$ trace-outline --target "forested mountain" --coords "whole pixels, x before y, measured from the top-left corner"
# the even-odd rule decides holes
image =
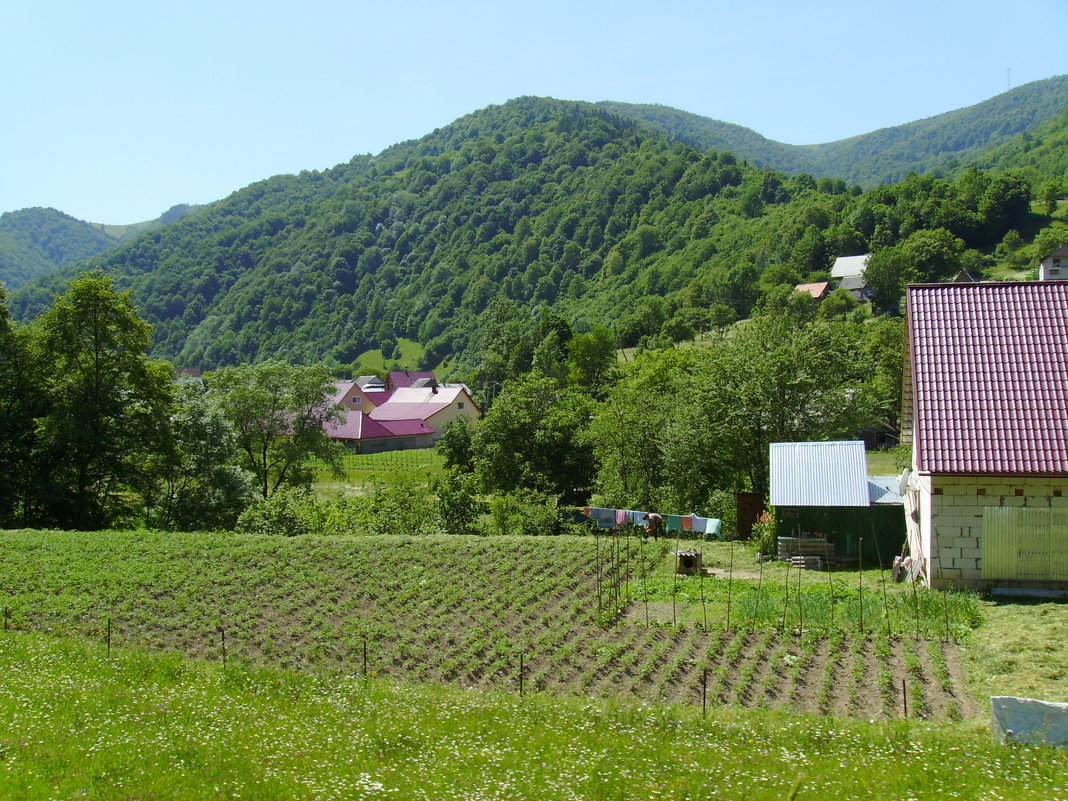
[[[388,358],[400,336],[425,345],[425,366],[448,360],[452,372],[495,379],[518,346],[560,348],[568,333],[538,311],[549,307],[580,333],[599,323],[615,324],[619,343],[630,346],[645,338],[680,339],[709,322],[747,315],[755,304],[784,303],[797,280],[825,276],[833,256],[885,250],[881,277],[888,306],[907,277],[934,278],[963,266],[977,269],[1006,232],[1029,223],[1031,187],[1020,176],[967,172],[955,182],[915,177],[865,194],[839,180],[820,181],[741,165],[729,152],[703,153],[594,104],[524,97],[473,113],[422,138],[322,171],[270,178],[78,266],[111,272],[155,328],[154,353],[187,365],[216,366],[276,357],[297,362],[352,363],[364,349],[382,346]],[[74,270],[70,268],[24,287],[12,297],[12,313],[23,321],[42,311]]]
[[[194,211],[197,207],[182,204],[175,206],[154,220],[128,225],[109,225],[84,222],[52,208],[30,208],[0,214],[0,279],[13,289],[36,277],[45,275],[65,266],[101,254],[146,231],[178,220]]]
[[[662,106],[608,102],[599,104],[620,114],[650,123],[682,142],[703,150],[729,150],[754,164],[789,173],[809,173],[816,177],[838,178],[868,187],[902,180],[909,173],[946,173],[962,163],[970,163],[980,154],[1063,113],[1068,106],[1068,75],[1028,83],[978,104],[925,119],[829,143],[795,146],[768,140],[749,129]]]
[[[31,279],[51,272],[62,266],[95,256],[118,245],[120,241],[88,224],[51,208],[29,208],[0,215],[0,279],[13,289]]]

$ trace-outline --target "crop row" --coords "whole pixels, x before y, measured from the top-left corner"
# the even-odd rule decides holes
[[[651,572],[668,555],[669,543],[643,543],[634,538],[379,538],[297,539],[99,534],[87,535],[30,532],[0,535],[0,603],[10,611],[4,625],[29,630],[55,630],[217,659],[286,666],[320,665],[414,681],[446,681],[471,686],[518,688],[520,654],[525,687],[536,691],[630,696],[693,703],[704,697],[713,703],[776,706],[854,714],[878,707],[887,715],[899,715],[901,680],[911,714],[963,715],[966,711],[952,643],[846,636],[809,628],[799,637],[770,625],[753,631],[695,626],[649,626],[619,613],[639,605],[638,589],[664,579]]]

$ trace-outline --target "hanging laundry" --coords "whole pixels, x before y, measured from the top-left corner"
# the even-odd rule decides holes
[[[682,516],[669,514],[665,516],[667,525],[666,526],[667,531],[672,532],[682,532]]]
[[[694,513],[690,515],[692,523],[692,531],[704,534],[706,531],[706,527],[708,518],[701,517]]]
[[[707,536],[705,537],[714,537],[718,539],[721,538],[721,520],[717,519],[708,519],[706,522],[705,532]]]
[[[646,522],[645,518],[647,513],[643,511],[628,510],[628,514],[630,525],[637,526],[644,526]]]
[[[692,515],[684,515],[681,520],[682,530],[686,532],[692,531],[692,527],[693,519]]]
[[[613,528],[615,525],[615,514],[616,510],[596,507],[591,507],[590,512],[591,519],[601,528]]]
[[[629,518],[627,510],[621,509],[615,511],[615,526],[624,526],[629,525]]]

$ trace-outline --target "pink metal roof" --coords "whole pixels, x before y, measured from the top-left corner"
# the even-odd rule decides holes
[[[413,419],[378,421],[361,412],[350,411],[344,424],[325,424],[324,429],[331,438],[346,440],[362,440],[378,438],[406,436],[435,433],[435,429],[423,420]]]
[[[920,470],[936,473],[981,474],[1068,474],[1068,282],[1013,282],[961,284],[915,285],[908,287],[909,343],[914,393],[916,462]]]
[[[411,419],[425,420],[441,410],[448,408],[449,402],[434,403],[426,402],[406,402],[393,400],[371,411],[369,416],[378,421],[391,421]]]

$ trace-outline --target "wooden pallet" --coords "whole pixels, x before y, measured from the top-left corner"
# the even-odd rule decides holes
[[[778,537],[778,558],[782,561],[787,561],[796,566],[808,569],[822,569],[827,566],[833,566],[836,561],[833,543],[826,540],[808,537]]]

